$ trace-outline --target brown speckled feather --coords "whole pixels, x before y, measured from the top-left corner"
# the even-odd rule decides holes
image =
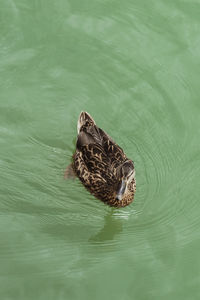
[[[123,193],[122,199],[117,199],[117,193],[121,185],[124,174],[126,168],[131,164],[131,174],[133,174],[134,168],[133,163],[126,156],[124,152],[103,130],[96,126],[95,122],[88,113],[82,112],[80,115],[78,122],[78,135],[77,139],[76,150],[73,156],[73,168],[76,174],[87,189],[95,196],[110,206],[121,207],[126,206],[132,202],[136,188],[135,177],[128,179],[131,176],[127,175],[126,180],[126,187]]]

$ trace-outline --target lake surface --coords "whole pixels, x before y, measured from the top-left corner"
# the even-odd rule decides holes
[[[200,17],[200,5],[199,1],[169,0],[129,1],[96,0],[92,1],[70,0],[45,1],[1,0],[0,6],[0,300],[88,300],[92,299],[139,300],[197,300],[200,294],[200,262],[199,258],[200,242],[200,186],[199,182],[200,168]],[[64,172],[71,159],[75,147],[77,118],[81,110],[87,110],[96,121],[124,150],[135,163],[137,183],[135,201],[128,207],[121,209],[110,208],[89,194],[78,180],[64,180]]]

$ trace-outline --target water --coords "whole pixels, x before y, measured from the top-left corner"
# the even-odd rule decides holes
[[[191,300],[199,299],[200,290],[199,231],[200,222],[199,181],[200,144],[199,139],[200,118],[199,65],[200,3],[192,1],[110,1],[93,1],[67,0],[48,1],[2,0],[0,4],[0,199],[0,300],[88,299]],[[112,209],[90,195],[78,181],[65,181],[63,177],[65,168],[69,164],[75,145],[77,117],[82,109],[88,111],[105,131],[122,146],[127,155],[136,162],[137,190],[134,203],[123,209]]]

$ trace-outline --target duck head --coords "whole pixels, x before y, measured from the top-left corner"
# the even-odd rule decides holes
[[[117,186],[116,195],[116,200],[121,201],[126,195],[126,194],[131,192],[132,188],[132,182],[134,178],[135,180],[135,171],[133,162],[130,160],[128,160],[118,167],[117,172],[117,176],[119,179]]]

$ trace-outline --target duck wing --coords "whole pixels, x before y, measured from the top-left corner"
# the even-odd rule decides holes
[[[102,138],[102,146],[107,156],[110,158],[112,166],[113,164],[117,167],[120,164],[124,162],[127,158],[122,148],[114,142],[114,141],[106,132],[99,128],[99,131]]]
[[[111,137],[104,131],[101,128],[97,127],[95,122],[90,115],[86,112],[81,112],[79,117],[77,126],[78,130],[77,144],[76,145],[78,150],[82,152],[84,156],[84,160],[90,171],[94,171],[98,170],[98,166],[102,166],[102,168],[112,171],[118,166],[126,160],[126,156],[124,152],[121,147],[117,145]]]
[[[78,135],[77,140],[77,148],[79,148],[82,146],[91,144],[95,144],[102,145],[103,140],[101,135],[99,131],[99,128],[95,125],[89,126],[82,126],[82,127]]]
[[[89,171],[93,172],[91,173],[95,173],[97,172],[101,174],[101,173],[105,172],[107,173],[111,163],[109,158],[105,153],[101,145],[97,144],[88,144],[90,145],[86,145],[82,146],[81,150],[83,159]]]

